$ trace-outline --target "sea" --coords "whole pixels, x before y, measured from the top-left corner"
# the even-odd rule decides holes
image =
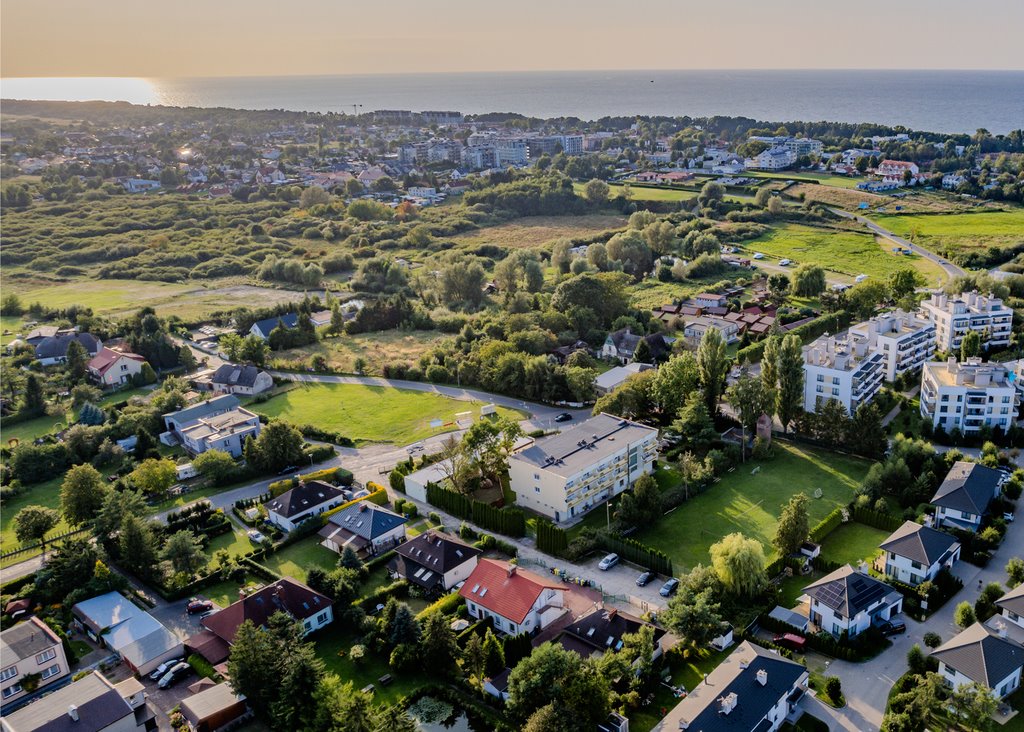
[[[587,120],[624,115],[744,116],[765,122],[808,121],[869,122],[946,133],[973,133],[981,127],[996,135],[1024,127],[1024,70],[992,71],[768,70],[658,70],[650,71],[579,71],[381,74],[317,76],[205,78],[5,78],[0,81],[0,97],[7,99],[105,100],[169,106],[363,113],[380,109],[453,110],[468,114],[512,112],[539,117],[572,116]]]

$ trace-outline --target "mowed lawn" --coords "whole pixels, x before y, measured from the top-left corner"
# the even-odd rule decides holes
[[[252,410],[274,418],[278,417],[298,425],[311,424],[330,431],[336,431],[358,442],[381,442],[405,445],[439,433],[457,429],[456,414],[469,413],[473,419],[479,418],[482,402],[463,401],[430,392],[419,392],[384,386],[318,383],[300,385],[265,402],[249,405]],[[499,407],[497,412],[514,420],[523,418],[519,412]],[[442,426],[432,427],[431,420],[439,420]]]
[[[929,285],[938,285],[942,277],[941,269],[935,263],[915,255],[898,255],[893,253],[890,246],[879,243],[873,235],[856,231],[811,227],[795,224],[784,224],[755,239],[744,242],[742,246],[748,255],[760,252],[777,259],[790,258],[794,267],[803,263],[817,264],[832,272],[851,278],[864,274],[883,281],[894,271],[908,267],[915,269],[927,278]]]
[[[924,247],[937,249],[949,247],[960,250],[985,249],[989,247],[1009,247],[1024,243],[1024,208],[1018,207],[1003,211],[981,211],[974,213],[942,214],[904,214],[872,215],[872,219],[885,228]]]
[[[888,532],[856,522],[851,522],[840,526],[827,536],[822,545],[822,557],[827,560],[841,564],[850,564],[855,566],[862,560],[870,563],[880,552],[878,545],[890,534]]]
[[[798,445],[775,442],[776,457],[768,462],[748,461],[705,492],[662,518],[655,527],[637,534],[637,539],[668,554],[672,558],[677,574],[709,561],[709,547],[727,534],[738,532],[762,542],[769,557],[775,553],[771,543],[782,508],[792,495],[801,492],[809,497],[809,514],[812,527],[838,506],[848,503],[853,496],[855,487],[865,478],[870,465],[868,461]],[[818,488],[823,493],[821,498],[813,497]],[[667,477],[662,473],[658,483],[664,483]],[[673,474],[670,479],[678,483],[678,476]],[[751,472],[757,467],[761,468],[755,475]]]
[[[23,508],[30,505],[40,505],[59,512],[60,502],[60,489],[63,482],[63,475],[51,480],[30,486],[28,490],[19,495],[4,501],[0,517],[0,552],[6,552],[17,548],[20,544],[14,532],[14,516]],[[71,528],[61,518],[57,525],[47,536],[51,537],[66,532]],[[32,555],[30,552],[13,558],[9,561],[19,561]]]

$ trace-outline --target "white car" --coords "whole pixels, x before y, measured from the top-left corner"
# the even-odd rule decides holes
[[[783,259],[779,261],[779,265],[782,266],[787,266],[792,263],[790,259]]]
[[[856,277],[855,278],[855,282],[858,283],[865,281],[868,277],[869,276],[865,274],[861,274]]]
[[[246,533],[251,542],[258,544],[263,543],[266,538],[262,533],[256,530],[251,530]]]
[[[755,253],[752,258],[755,260],[760,260],[765,258],[765,255],[762,253]]]

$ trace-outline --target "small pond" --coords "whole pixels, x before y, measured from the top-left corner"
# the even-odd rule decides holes
[[[409,712],[417,721],[421,732],[486,732],[490,729],[488,725],[476,726],[472,724],[466,711],[446,701],[425,695],[409,707]]]

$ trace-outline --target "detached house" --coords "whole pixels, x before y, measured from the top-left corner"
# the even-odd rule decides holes
[[[998,629],[975,623],[935,650],[931,654],[939,663],[939,673],[950,687],[955,688],[974,681],[987,686],[997,698],[1003,698],[1020,687],[1022,669],[1024,665],[1024,646],[1009,638],[1006,629]]]
[[[101,350],[102,342],[90,333],[64,332],[58,332],[54,335],[42,338],[35,346],[35,358],[44,366],[59,364],[65,362],[68,348],[72,342],[78,342],[85,350],[89,356],[94,356]]]
[[[868,629],[873,624],[889,620],[901,612],[903,596],[891,586],[855,569],[851,565],[846,565],[804,588],[805,595],[810,601],[810,622],[837,637],[844,632],[853,637]]]
[[[430,594],[448,591],[467,579],[476,567],[481,551],[460,541],[437,532],[428,531],[396,547],[396,556],[387,567],[393,577],[405,579]]]
[[[272,332],[280,323],[284,328],[289,329],[297,327],[298,323],[298,315],[295,313],[289,313],[276,317],[268,318],[255,323],[250,327],[249,334],[254,335],[263,340],[267,340]]]
[[[606,653],[621,650],[624,644],[623,636],[636,633],[645,626],[652,627],[654,643],[653,659],[659,658],[663,652],[662,641],[667,631],[616,609],[598,608],[590,613],[573,621],[563,632],[557,641],[567,650],[573,651],[584,658],[599,657]]]
[[[92,380],[104,387],[118,386],[131,383],[133,378],[141,372],[146,359],[137,354],[104,347],[87,363],[87,370]]]
[[[636,350],[641,340],[646,341],[647,345],[650,350],[652,360],[657,360],[668,355],[671,349],[671,341],[659,333],[646,336],[634,335],[629,327],[610,333],[607,337],[600,354],[604,358],[617,359],[624,365],[632,361]]]
[[[1002,484],[1006,477],[1003,472],[975,463],[958,461],[951,468],[930,503],[936,507],[935,518],[936,528],[947,526],[974,531],[978,530],[992,500],[1000,494]]]
[[[115,685],[97,670],[4,716],[0,721],[0,728],[5,732],[141,732],[157,729],[157,719],[147,703],[145,695],[136,679],[130,678]]]
[[[273,378],[266,372],[253,365],[245,365],[223,364],[210,377],[210,383],[212,390],[218,393],[252,395],[259,394],[273,387]]]
[[[492,618],[495,630],[511,635],[527,632],[534,633],[548,626],[566,612],[564,605],[564,589],[561,585],[507,563],[489,559],[481,559],[458,593],[465,599],[470,616],[477,619]]]
[[[912,521],[906,521],[903,525],[889,536],[879,547],[885,552],[885,574],[901,582],[916,586],[925,581],[932,581],[943,568],[951,568],[959,560],[961,545],[954,537],[944,532],[924,526]]]
[[[329,517],[329,522],[319,533],[324,547],[341,554],[346,546],[350,546],[361,556],[373,556],[383,551],[387,551],[405,540],[407,519],[403,516],[364,500]]]
[[[37,689],[42,689],[67,676],[70,671],[61,640],[51,628],[34,616],[25,621],[7,629],[0,633],[0,688],[3,705],[21,698],[25,695],[23,682],[27,676],[38,675]]]
[[[268,520],[286,531],[291,531],[299,524],[306,520],[340,504],[344,499],[343,490],[320,480],[311,480],[304,482],[300,482],[297,486],[264,504],[268,512]]]

